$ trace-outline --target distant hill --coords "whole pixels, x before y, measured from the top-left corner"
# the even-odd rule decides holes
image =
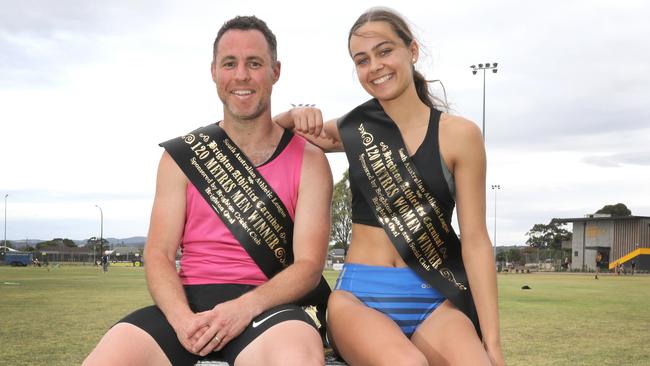
[[[117,246],[143,247],[146,241],[146,237],[142,236],[134,236],[136,237],[122,238],[106,238],[110,245]],[[39,243],[47,241],[52,239],[41,240],[43,239],[30,239],[26,240],[10,240],[13,245],[18,249],[23,248],[28,245],[34,247]],[[85,246],[88,239],[84,239],[82,240],[73,240],[77,246]]]
[[[144,246],[144,245],[146,241],[146,237],[140,236],[137,236],[133,237],[119,239],[115,238],[106,238],[110,244],[118,246]]]
[[[9,240],[14,247],[18,249],[22,248],[28,245],[33,247],[37,244],[41,242],[47,241],[48,240],[34,239],[26,239],[28,240],[22,239],[24,240]]]
[[[512,245],[508,246],[496,246],[496,253],[506,252],[510,250],[511,249],[517,249],[521,250],[527,247],[529,247],[525,245]]]

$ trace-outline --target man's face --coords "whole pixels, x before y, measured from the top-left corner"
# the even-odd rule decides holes
[[[233,29],[224,33],[219,41],[211,69],[213,79],[216,84],[219,97],[224,105],[225,117],[241,120],[254,120],[269,110],[271,94],[273,85],[278,79],[280,74],[280,62],[272,62],[268,44],[262,33],[256,30],[237,30]]]

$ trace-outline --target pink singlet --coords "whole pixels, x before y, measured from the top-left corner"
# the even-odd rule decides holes
[[[192,184],[188,182],[186,200],[186,221],[181,246],[182,250],[181,267],[179,275],[184,285],[211,284],[242,284],[259,285],[267,281],[268,279]],[[305,142],[301,137],[294,135],[280,154],[257,169],[278,195],[294,220]]]

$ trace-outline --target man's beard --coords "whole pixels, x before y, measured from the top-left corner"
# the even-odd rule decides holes
[[[230,115],[239,120],[245,121],[254,120],[261,116],[268,108],[267,104],[263,102],[259,102],[253,112],[249,114],[240,114],[230,108],[228,104],[224,104],[225,108],[226,108]]]

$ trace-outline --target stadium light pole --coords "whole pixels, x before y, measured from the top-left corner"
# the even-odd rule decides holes
[[[494,192],[494,237],[493,248],[495,261],[496,263],[496,255],[497,233],[497,191],[501,189],[500,184],[495,184],[497,185],[491,185],[491,188]]]
[[[101,226],[100,227],[100,256],[101,258],[103,243],[103,212],[101,207],[96,204],[95,207],[97,207],[100,211]]]
[[[487,63],[483,64],[481,63],[477,65],[471,65],[470,67],[472,70],[472,75],[476,75],[479,70],[483,70],[483,102],[482,125],[482,132],[483,140],[485,143],[485,111],[486,89],[486,79],[485,75],[487,70],[492,70],[493,73],[497,73],[498,69],[497,70],[498,63]]]
[[[7,241],[6,237],[7,223],[7,202],[8,194],[5,194],[4,201],[4,225],[4,251],[8,250],[7,249]]]

